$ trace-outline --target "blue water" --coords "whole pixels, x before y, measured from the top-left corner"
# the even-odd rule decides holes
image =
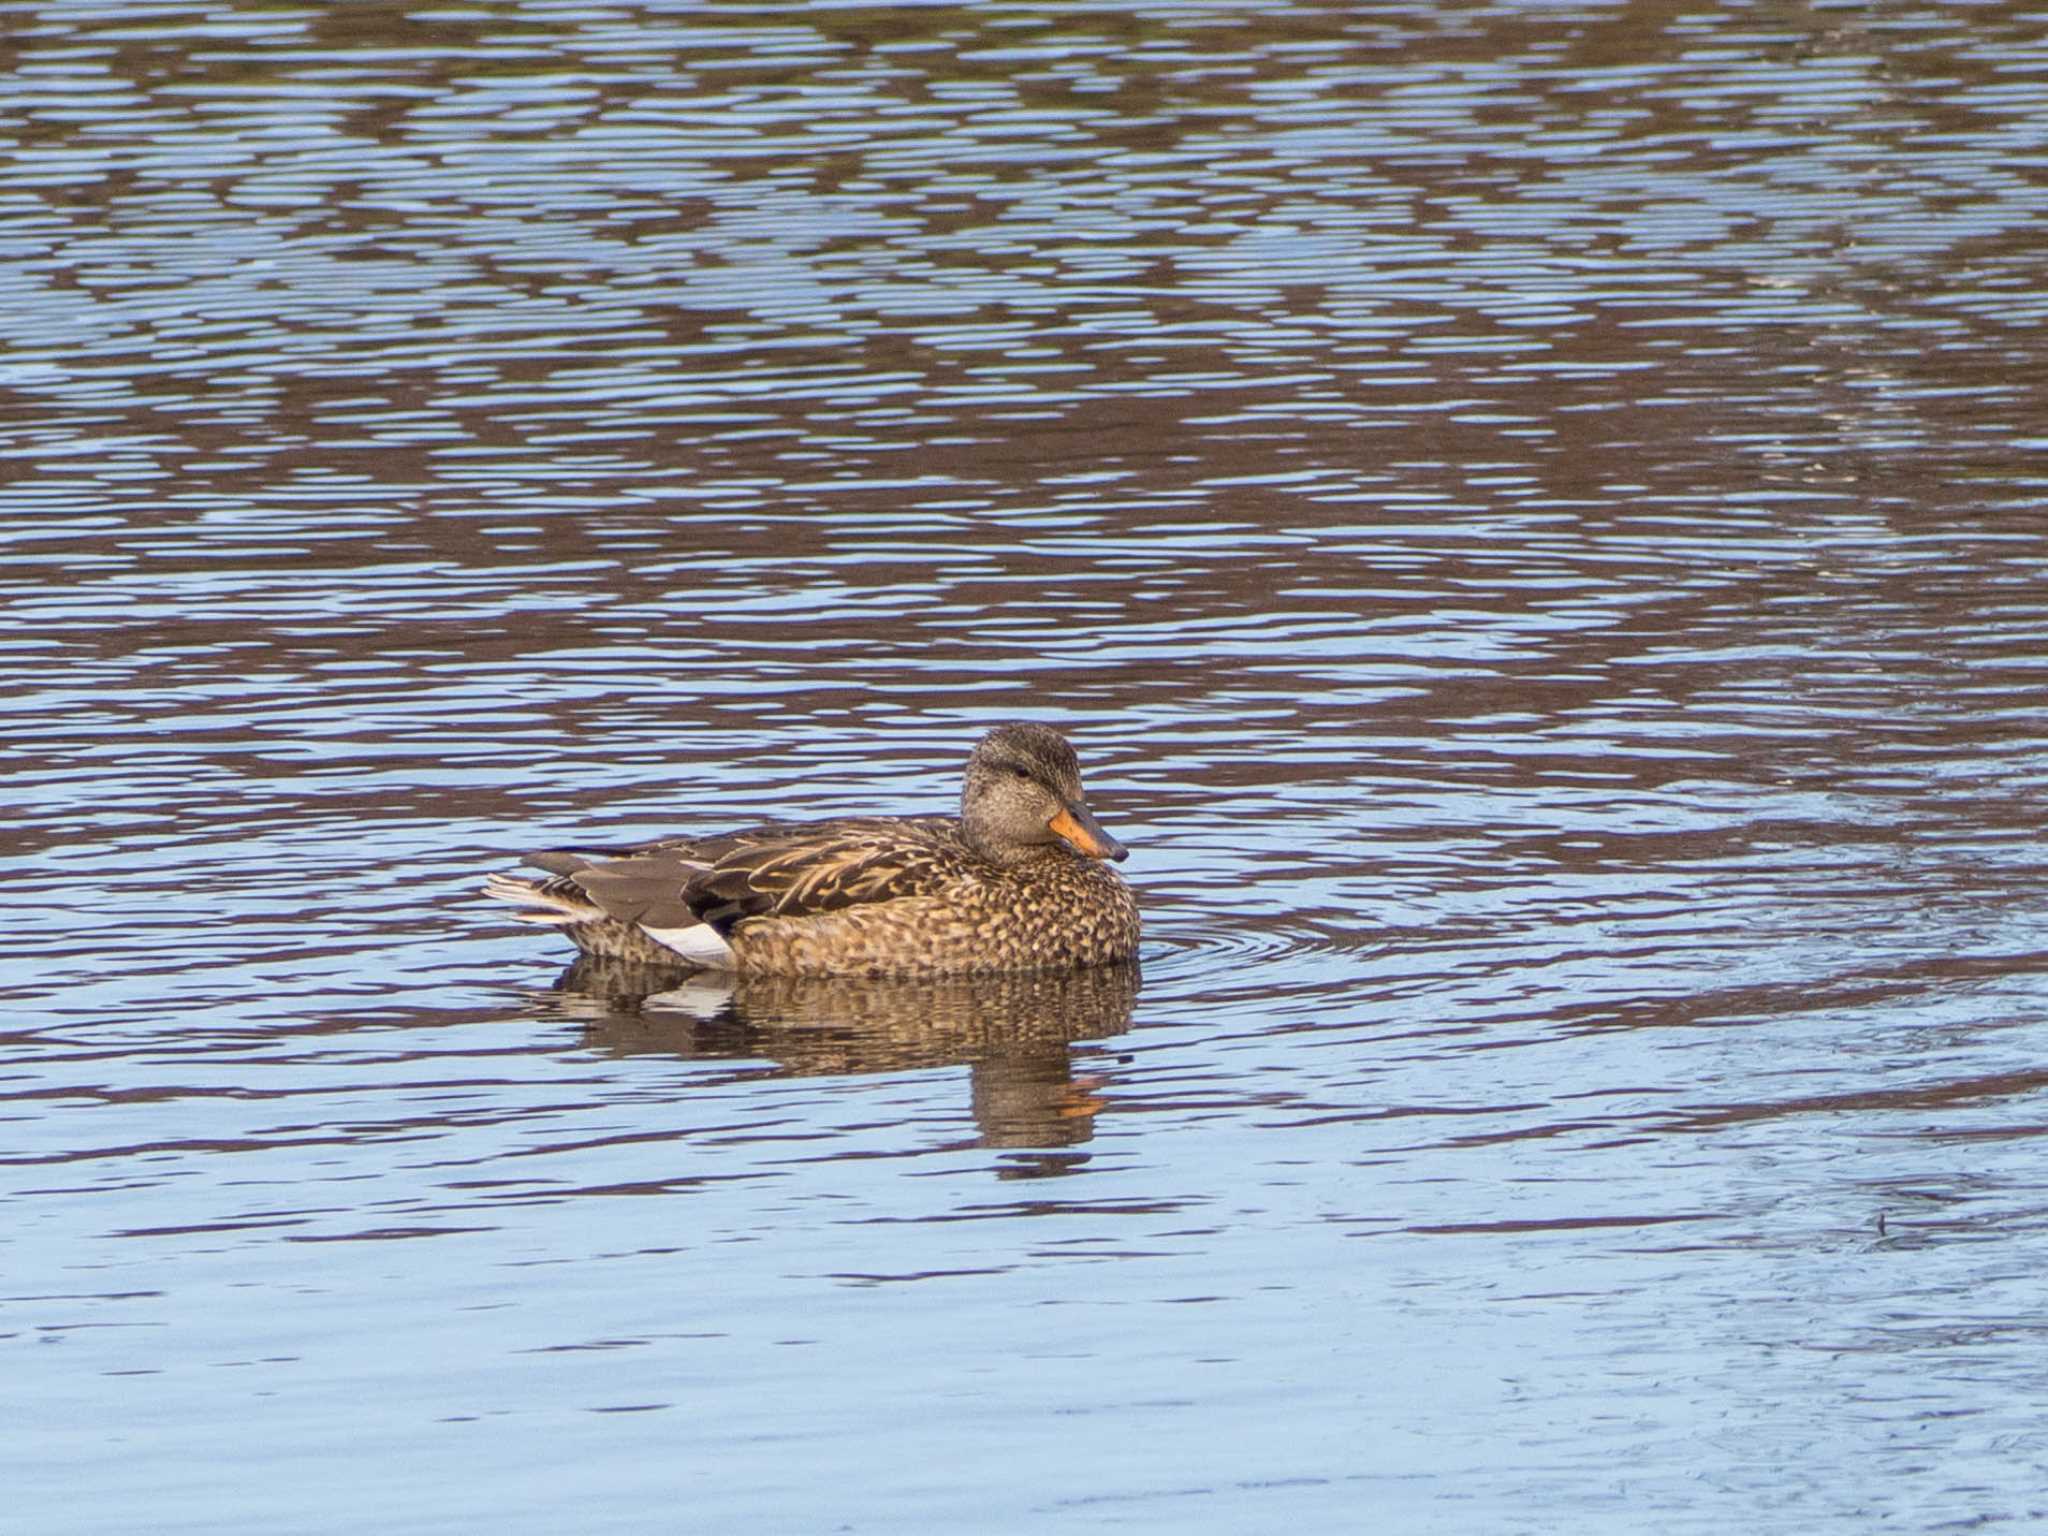
[[[0,1527],[13,1532],[850,1530],[1924,1531],[2048,1524],[2037,1279],[2048,1262],[2041,689],[2048,662],[2041,147],[2048,22],[2017,6],[1691,10],[1401,4],[1380,8],[323,8],[22,5],[0,15],[0,388],[0,819],[14,941],[0,965]],[[527,849],[796,816],[943,809],[978,730],[1017,717],[1067,730],[1146,913],[1143,975],[968,986],[682,987],[640,1001],[572,975],[558,939],[509,924],[476,887]]]

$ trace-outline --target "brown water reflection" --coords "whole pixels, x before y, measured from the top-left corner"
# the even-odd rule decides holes
[[[839,1076],[965,1066],[979,1144],[992,1147],[1071,1147],[1087,1142],[1100,1108],[1101,1078],[1075,1075],[1071,1045],[1114,1036],[1129,1027],[1140,981],[1136,967],[1114,966],[1073,973],[977,976],[919,983],[868,978],[797,978],[665,973],[618,962],[583,956],[560,977],[552,1005],[585,1019],[585,1044],[610,1054],[661,1053],[693,1059],[766,1058],[776,1074]],[[1061,1172],[1072,1165],[1047,1159],[1042,1168]]]
[[[499,1],[432,8],[30,0],[0,8],[0,846],[13,876],[0,989],[0,1344],[18,1400],[7,1510],[43,1536],[111,1530],[642,1530],[662,1510],[705,1528],[1258,1530],[1377,1522],[1400,1531],[1864,1531],[2040,1524],[2041,1175],[2048,452],[2048,21],[2022,5],[1438,3],[844,7]],[[550,963],[472,892],[517,849],[775,816],[942,810],[979,726],[1026,715],[1074,735],[1146,909],[1143,991],[1100,976],[1014,997],[753,992],[703,1002],[546,986]]]

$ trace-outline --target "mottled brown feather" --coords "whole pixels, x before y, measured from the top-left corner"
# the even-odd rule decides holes
[[[973,877],[975,860],[956,840],[948,840],[944,818],[925,822],[844,821],[756,841],[750,837],[738,841],[710,867],[689,881],[685,896],[701,917],[725,931],[742,918],[772,915],[785,918],[814,916],[857,906],[935,894],[953,881]]]

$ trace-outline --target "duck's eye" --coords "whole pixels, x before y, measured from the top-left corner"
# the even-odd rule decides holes
[[[1014,777],[1021,779],[1029,779],[1031,775],[1029,770],[1021,766],[1013,766],[1009,770]]]

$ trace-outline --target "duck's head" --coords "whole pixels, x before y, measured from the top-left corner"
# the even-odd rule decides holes
[[[1018,723],[995,727],[979,741],[968,763],[962,799],[962,823],[967,840],[978,852],[1000,863],[1016,863],[1046,847],[1063,844],[1090,858],[1121,861],[1128,856],[1125,847],[1101,828],[1085,803],[1076,756],[1060,733],[1038,724]]]

